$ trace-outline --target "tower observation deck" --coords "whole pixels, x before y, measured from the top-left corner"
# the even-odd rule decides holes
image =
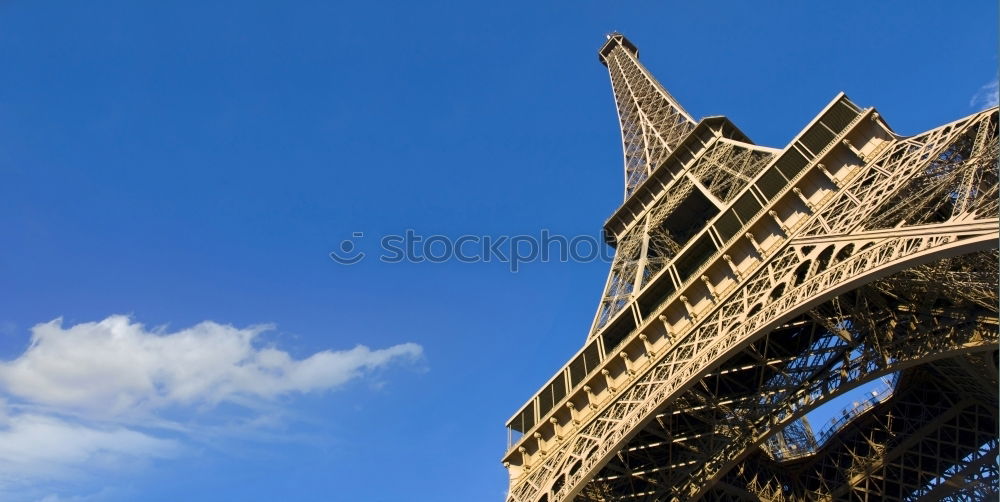
[[[508,420],[508,448],[502,459],[511,477],[507,502],[710,500],[994,500],[998,492],[998,205],[997,107],[910,137],[896,134],[874,108],[861,108],[839,93],[782,149],[757,146],[725,116],[694,119],[639,61],[636,45],[614,32],[597,54],[610,75],[622,136],[625,200],[603,225],[615,257],[592,324],[581,349]],[[821,431],[814,432],[804,416],[832,399],[876,382],[884,384]]]

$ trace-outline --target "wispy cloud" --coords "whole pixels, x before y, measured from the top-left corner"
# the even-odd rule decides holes
[[[152,459],[175,456],[183,448],[176,440],[160,438],[116,425],[89,425],[54,416],[26,413],[19,413],[4,418],[0,434],[0,493],[32,487],[36,481],[68,480],[81,480],[93,475],[130,470],[137,462],[142,463]]]
[[[996,106],[1000,103],[1000,83],[996,78],[993,81],[982,86],[973,96],[970,100],[970,106],[982,110]]]
[[[158,459],[184,455],[185,443],[195,434],[203,436],[214,428],[165,418],[166,411],[188,410],[203,414],[224,403],[246,411],[242,418],[246,428],[270,422],[259,411],[276,406],[275,397],[333,389],[374,370],[398,362],[421,358],[422,350],[418,344],[407,343],[374,350],[362,345],[342,351],[325,350],[298,360],[287,352],[260,342],[260,335],[272,326],[240,328],[208,321],[186,329],[168,333],[151,330],[125,316],[111,316],[101,321],[64,327],[60,319],[34,326],[29,347],[16,359],[0,362],[0,389],[9,401],[0,400],[0,495],[9,495],[15,490],[30,492],[48,483],[93,477]]]

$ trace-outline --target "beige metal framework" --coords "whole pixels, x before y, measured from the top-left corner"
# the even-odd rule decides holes
[[[996,496],[998,489],[998,184],[997,108],[993,108],[915,136],[898,136],[872,108],[861,109],[840,93],[782,150],[756,146],[725,117],[708,117],[696,122],[639,62],[637,48],[621,34],[611,34],[598,55],[609,71],[622,130],[627,198],[603,228],[616,254],[591,330],[583,348],[507,422],[510,441],[503,461],[510,474],[509,502],[656,500],[974,500]],[[839,395],[879,380],[884,386],[823,431],[813,431],[803,416]]]

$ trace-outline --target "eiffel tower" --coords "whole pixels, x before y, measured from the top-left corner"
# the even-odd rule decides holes
[[[615,32],[599,50],[599,61],[608,68],[620,123],[624,156],[625,200],[604,225],[605,238],[616,252],[593,324],[582,348],[508,421],[508,449],[502,460],[511,477],[507,502],[750,500],[996,500],[998,489],[998,112],[995,107],[913,136],[898,135],[875,109],[860,107],[839,93],[782,150],[757,145],[723,115],[694,119],[639,62],[637,46]],[[839,396],[854,397],[827,425],[814,429],[804,416]]]

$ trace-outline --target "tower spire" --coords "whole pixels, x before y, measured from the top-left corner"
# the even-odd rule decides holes
[[[607,35],[607,41],[599,51],[599,58],[609,71],[621,128],[625,173],[625,195],[626,199],[677,146],[690,130],[694,129],[695,121],[638,60],[638,48],[622,34],[615,32]]]

